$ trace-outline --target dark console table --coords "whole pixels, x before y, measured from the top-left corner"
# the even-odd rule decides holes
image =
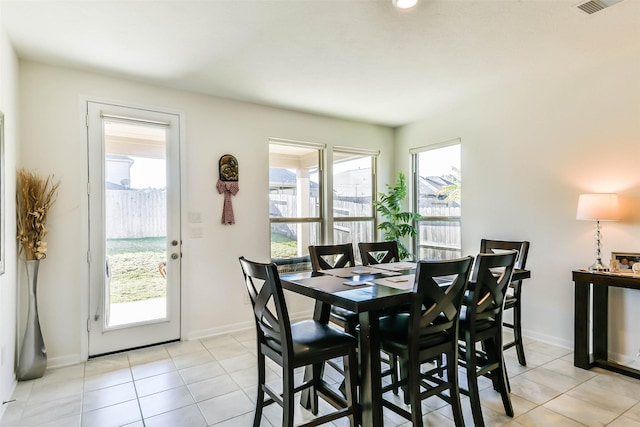
[[[574,344],[574,366],[586,369],[596,366],[625,375],[640,379],[640,371],[608,360],[608,292],[610,287],[628,288],[640,290],[640,275],[602,272],[591,272],[584,270],[577,270],[572,272],[575,285]],[[590,337],[592,341],[592,356],[590,352]]]

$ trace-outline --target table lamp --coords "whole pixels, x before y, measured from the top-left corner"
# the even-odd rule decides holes
[[[596,231],[595,237],[596,241],[596,261],[589,267],[589,271],[607,271],[610,269],[602,263],[601,256],[601,242],[600,221],[616,221],[619,217],[619,209],[618,198],[616,194],[583,194],[579,196],[576,219],[581,220],[594,220]]]

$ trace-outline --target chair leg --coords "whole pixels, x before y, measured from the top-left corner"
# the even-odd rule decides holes
[[[421,370],[419,361],[410,357],[407,364],[407,384],[406,389],[408,392],[408,399],[410,403],[411,411],[411,419],[413,427],[423,427],[421,405],[420,390]],[[405,393],[405,401],[407,400],[407,396]]]
[[[501,351],[498,351],[497,358],[498,364],[498,368],[496,369],[495,376],[497,378],[499,386],[499,391],[501,395],[506,414],[510,417],[514,417],[514,412],[510,398],[510,387],[503,355]],[[496,350],[500,350],[502,349],[496,346]],[[499,343],[500,347],[503,344]]]
[[[502,353],[498,351],[498,341],[494,338],[488,338],[482,341],[482,348],[486,355],[487,359],[487,364],[498,364],[498,357],[502,357]],[[495,370],[493,370],[486,374],[484,374],[492,380],[493,389],[498,392],[500,392],[500,380]]]
[[[526,360],[524,351],[524,347],[521,329],[521,315],[520,302],[518,301],[513,310],[513,328],[515,345],[518,359],[520,365],[526,366]]]
[[[404,404],[409,405],[410,403],[409,376],[411,375],[410,370],[409,363],[408,359],[404,358],[400,358],[399,362],[400,368],[400,378],[405,381],[402,387]]]
[[[458,377],[458,366],[456,354],[457,350],[455,347],[450,354],[447,354],[447,379],[450,387],[449,390],[450,402],[456,427],[465,427],[462,409]],[[443,360],[441,356],[439,360]]]
[[[283,401],[283,427],[293,427],[294,423],[294,373],[292,369],[283,369],[283,396],[282,394]]]
[[[398,357],[394,354],[389,353],[389,362],[391,373],[390,377],[391,377],[392,384],[397,384],[398,382]],[[392,390],[395,395],[399,395],[399,387],[396,385]]]
[[[513,417],[514,413],[510,399],[508,380],[502,352],[502,343],[501,339],[495,337],[490,339],[486,340],[486,346],[488,361],[488,363],[497,365],[497,367],[490,372],[490,376],[493,383],[494,389],[500,393],[507,416]]]
[[[265,383],[265,355],[259,352],[258,355],[258,386],[256,402],[256,408],[254,418],[253,427],[259,427],[261,419],[264,402],[264,389],[263,387]]]
[[[314,415],[318,415],[318,407],[319,403],[318,398],[318,391],[320,384],[322,380],[323,370],[323,364],[312,364],[313,377],[312,382],[313,383],[311,391],[311,406],[310,410]]]
[[[514,417],[514,412],[510,398],[509,386],[505,367],[502,362],[500,365],[499,371],[497,374],[500,378],[500,392],[505,410],[506,415],[510,417]]]
[[[357,331],[358,321],[347,320],[346,322],[333,322],[343,327],[344,331],[350,335],[357,336],[358,332]],[[346,385],[346,378],[343,378],[339,386],[339,391],[346,397],[347,386]],[[343,369],[342,373],[337,367],[330,364],[330,365],[345,377],[347,376]]]
[[[353,414],[349,417],[350,427],[354,427],[360,425],[361,419],[360,407],[358,403],[357,393],[358,375],[358,360],[355,348],[352,352],[351,350],[348,355],[344,357],[345,385],[345,391],[347,402],[347,404],[353,408]]]
[[[468,389],[473,418],[475,427],[484,427],[484,423],[480,401],[478,384],[475,348],[475,341],[470,339],[467,335],[466,344],[465,359],[466,365]]]

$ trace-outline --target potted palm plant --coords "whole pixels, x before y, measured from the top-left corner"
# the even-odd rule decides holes
[[[376,227],[383,232],[383,236],[385,240],[396,241],[398,245],[399,256],[401,260],[409,259],[413,258],[413,254],[408,250],[407,246],[403,243],[402,239],[406,237],[413,237],[418,233],[412,222],[421,219],[421,214],[409,211],[403,211],[402,204],[407,195],[407,188],[404,174],[399,172],[397,181],[394,186],[387,185],[388,193],[378,193],[379,200],[375,201],[374,205],[377,211],[384,220]]]

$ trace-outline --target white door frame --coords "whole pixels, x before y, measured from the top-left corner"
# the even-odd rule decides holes
[[[135,105],[127,102],[97,97],[79,96],[79,127],[81,134],[81,145],[80,149],[81,157],[81,179],[86,182],[80,186],[82,202],[80,206],[81,221],[80,226],[81,250],[79,263],[80,267],[80,309],[80,361],[86,361],[89,356],[89,334],[88,325],[90,313],[90,294],[89,290],[90,272],[88,259],[89,245],[89,206],[88,195],[89,169],[88,148],[89,138],[87,120],[89,102],[108,104],[134,109],[147,110],[177,115],[180,123],[179,136],[180,140],[179,159],[180,190],[181,198],[179,203],[181,236],[182,240],[181,249],[183,260],[187,249],[184,241],[185,219],[185,170],[186,157],[185,118],[184,112],[159,107]],[[181,269],[180,273],[180,337],[184,337],[187,329],[185,323],[185,304],[186,284],[184,280],[185,273]]]

